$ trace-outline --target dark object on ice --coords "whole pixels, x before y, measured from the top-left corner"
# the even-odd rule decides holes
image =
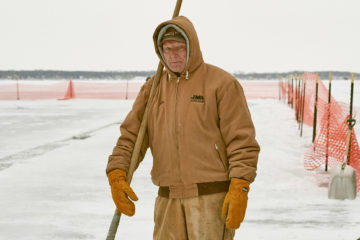
[[[89,134],[82,134],[74,136],[73,135],[72,139],[77,140],[83,140],[88,138],[91,137]]]

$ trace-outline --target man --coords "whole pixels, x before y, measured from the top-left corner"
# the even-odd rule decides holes
[[[249,185],[255,179],[259,147],[255,139],[255,131],[242,88],[236,79],[228,73],[214,66],[204,63],[196,32],[192,24],[187,18],[181,16],[160,24],[155,31],[153,36],[155,51],[166,69],[161,78],[149,110],[147,134],[142,145],[139,160],[143,158],[149,146],[153,156],[152,181],[159,189],[155,205],[155,224],[153,238],[158,240],[207,239],[233,239],[235,230],[243,220],[247,204]],[[135,212],[134,203],[127,198],[137,201],[137,197],[126,181],[126,177],[132,152],[154,77],[144,84],[134,103],[133,107],[120,128],[121,134],[113,151],[109,158],[107,173],[111,187],[113,199],[119,211],[131,217]]]

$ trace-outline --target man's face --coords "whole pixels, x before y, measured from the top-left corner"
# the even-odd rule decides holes
[[[163,51],[165,59],[165,60],[171,71],[179,73],[183,72],[184,69],[186,64],[186,59],[187,53],[186,44],[184,43],[171,40],[163,42]]]

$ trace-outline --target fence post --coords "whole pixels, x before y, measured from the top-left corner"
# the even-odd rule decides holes
[[[290,89],[289,84],[290,86],[289,79],[289,75],[287,75],[286,78],[286,99],[288,106],[290,103],[289,97],[290,93]]]
[[[327,129],[326,146],[326,154],[325,167],[325,171],[329,170],[328,169],[328,160],[329,152],[328,154],[329,142],[330,121],[331,107],[331,86],[332,76],[332,72],[329,72],[329,82],[328,99],[328,114]]]
[[[295,73],[294,78],[293,85],[294,83],[293,90],[293,107],[296,112],[296,96],[297,92],[296,94],[297,88],[297,73]]]
[[[301,116],[302,112],[301,114],[302,108],[302,103],[303,87],[302,76],[299,72],[299,81],[298,86],[299,90],[298,109],[298,130],[300,130],[301,124]]]
[[[301,85],[300,84],[301,81],[300,76],[300,72],[299,75],[297,77],[297,86],[296,97],[297,95],[296,100],[296,119],[299,124],[300,120],[300,101],[301,95],[300,97],[300,92],[301,88],[300,90]]]
[[[353,108],[353,99],[354,83],[354,73],[351,73],[351,88],[350,103],[350,118],[352,118]]]
[[[353,113],[353,99],[354,83],[354,73],[351,73],[351,83],[350,100],[350,114],[349,119],[352,119]],[[351,144],[351,134],[350,137],[349,148],[347,158],[348,156],[348,160],[347,164],[351,164],[350,163],[351,158],[350,160]],[[348,124],[351,124],[351,122],[348,122]]]
[[[128,100],[128,79],[126,82],[126,94],[125,99]]]
[[[16,77],[16,81],[17,91],[17,100],[20,100],[19,91],[19,82],[18,77]]]
[[[301,125],[300,136],[302,136],[303,130],[304,113],[305,99],[305,95],[306,97],[305,93],[306,89],[306,81],[304,81],[303,76],[302,74],[303,84],[304,82],[303,89],[302,105],[301,108],[302,108],[301,113]]]
[[[316,132],[317,116],[317,109],[318,93],[318,82],[319,80],[318,73],[316,73],[316,90],[315,95],[314,112],[313,129],[312,143],[313,142],[314,142],[316,136]]]
[[[291,75],[291,106],[294,110],[294,75]]]
[[[278,76],[278,80],[279,78],[278,82],[279,94],[279,101],[281,101],[281,86],[282,88],[281,82],[281,78],[282,77]]]

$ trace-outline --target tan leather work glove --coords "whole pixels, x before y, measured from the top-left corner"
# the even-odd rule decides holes
[[[240,224],[244,218],[247,206],[248,194],[250,182],[240,179],[236,178],[232,178],[228,192],[223,203],[222,216],[224,219],[226,216],[226,227],[230,229],[235,229],[239,228]]]
[[[112,197],[115,204],[119,212],[120,212],[128,216],[133,216],[135,213],[135,206],[133,202],[128,199],[128,195],[133,201],[138,201],[138,198],[129,185],[126,181],[126,172],[122,170],[118,169],[116,169],[107,174],[109,182],[111,187]]]

